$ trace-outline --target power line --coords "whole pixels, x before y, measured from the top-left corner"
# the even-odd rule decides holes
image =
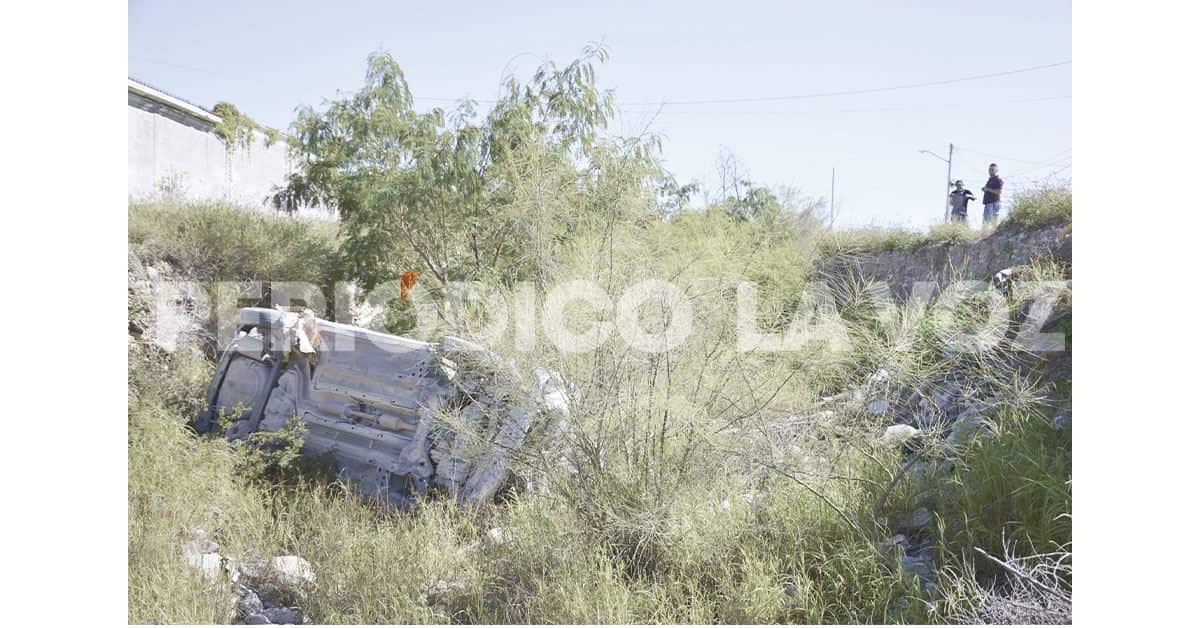
[[[1059,62],[1026,67],[1003,71],[925,82],[848,90],[818,92],[786,96],[744,97],[685,100],[638,101],[619,103],[620,106],[648,106],[665,105],[676,106],[791,101],[798,100],[866,94],[932,87],[1000,77],[1043,70],[1072,64],[1071,59]],[[220,77],[220,74],[207,69],[161,61],[144,57],[135,57],[147,62],[189,71],[200,72]],[[414,100],[457,102],[467,99],[457,98],[414,96]],[[498,99],[469,99],[479,103],[497,103]]]
[[[1030,174],[1046,168],[1056,167],[1065,161],[1069,164],[1072,158],[1072,149],[1067,149],[1048,159],[1033,166],[1022,169],[1010,175],[1013,179],[1022,178],[1027,178]]]
[[[808,115],[858,113],[876,113],[918,111],[936,111],[968,108],[979,109],[981,103],[977,102],[940,105],[900,107],[866,108],[851,109],[803,111],[663,111],[661,115],[713,115],[717,116],[726,115],[751,115],[755,116],[772,115]],[[990,101],[986,104],[1014,104],[1066,100],[1072,99],[1071,95],[1054,96],[1018,99],[1003,101]],[[657,110],[627,110],[623,109],[621,113],[632,114],[658,114]],[[1014,159],[1012,161],[1025,161]]]
[[[1061,167],[1047,175],[1044,176],[1043,179],[1048,179],[1055,176],[1064,171],[1072,168],[1072,162],[1068,162],[1067,164]]]
[[[1072,64],[1071,60],[984,74],[917,83],[838,91],[820,92],[787,96],[745,97],[692,100],[675,100],[665,99],[657,101],[635,101],[618,103],[622,106],[656,106],[662,104],[671,106],[686,105],[723,104],[784,101],[876,93],[945,85],[987,79],[1042,70]],[[414,100],[457,102],[464,99],[457,98],[414,96]],[[499,101],[490,99],[471,99],[480,103],[494,103]]]
[[[1056,177],[1061,174],[1072,169],[1073,163],[1068,160],[1063,164],[1046,174],[1033,174],[1033,170],[1028,174],[1012,175],[1005,179],[1019,186],[1037,185],[1052,181]]]
[[[1027,164],[1038,165],[1044,164],[1058,159],[1063,154],[1070,152],[1069,148],[1063,151],[1056,153],[1048,159],[1042,160],[1032,160],[1001,155],[985,151],[982,151],[971,148],[956,146],[959,150],[966,152],[972,153],[991,158],[1001,159],[1007,161]],[[1070,98],[1070,95],[1064,98]]]
[[[673,105],[722,104],[752,102],[765,102],[830,97],[873,93],[938,86],[962,82],[979,80],[1035,71],[1071,64],[1071,60],[1004,71],[935,81],[871,88],[825,92],[820,92],[788,96],[753,97],[677,101],[667,100],[666,104]],[[629,104],[659,104],[657,103],[625,103]]]

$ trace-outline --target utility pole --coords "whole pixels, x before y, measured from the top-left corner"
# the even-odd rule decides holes
[[[949,148],[948,157],[945,158],[931,151],[922,149],[917,152],[928,154],[947,163],[948,167],[947,172],[945,196],[945,201],[946,205],[944,218],[944,222],[950,222],[950,207],[949,194],[950,190],[953,186],[952,179],[952,167],[953,145],[951,142]]]
[[[944,223],[950,222],[951,205],[949,201],[949,193],[953,187],[952,178],[952,169],[953,145],[951,141],[949,145],[947,164],[948,164],[947,177],[947,188],[946,193],[947,197]]]
[[[832,168],[831,175],[831,183],[830,206],[829,213],[830,211],[830,229],[834,229],[834,221],[835,217],[834,210],[834,197],[836,178],[836,168]]]

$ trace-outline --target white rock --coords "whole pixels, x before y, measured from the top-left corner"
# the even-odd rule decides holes
[[[877,399],[870,402],[867,406],[867,413],[871,415],[880,415],[886,413],[890,406],[889,402],[885,399]]]
[[[187,555],[185,557],[190,567],[201,571],[205,579],[211,582],[215,582],[219,580],[223,571],[222,566],[222,558],[219,553],[211,552],[210,553]]]
[[[194,539],[182,544],[181,551],[186,563],[190,567],[201,571],[205,579],[211,582],[215,582],[220,578],[222,571],[222,556],[216,552],[217,544],[203,539]]]
[[[236,565],[241,573],[252,579],[259,580],[263,579],[266,574],[266,566],[260,562],[237,562]]]
[[[303,583],[310,583],[315,582],[316,576],[311,564],[306,560],[298,556],[278,556],[271,559],[268,566],[268,572],[271,577],[280,583],[289,586],[297,586]]]
[[[489,536],[496,545],[502,544],[507,541],[507,535],[502,528],[497,527],[495,528],[491,528],[488,532]]]
[[[184,555],[190,562],[197,556],[204,554],[217,552],[219,547],[216,543],[202,538],[194,539],[182,544],[181,548]]]
[[[885,429],[883,437],[884,442],[890,445],[899,445],[918,435],[921,432],[917,428],[903,424],[896,424]]]
[[[538,367],[533,370],[534,380],[534,390],[536,395],[540,396],[546,407],[553,413],[564,418],[570,415],[568,387],[564,379],[560,373]]]

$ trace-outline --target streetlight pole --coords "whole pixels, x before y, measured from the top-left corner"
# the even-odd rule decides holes
[[[953,185],[952,180],[953,143],[949,143],[948,156],[947,163],[948,167],[947,172],[947,197]],[[945,217],[944,222],[948,223],[950,220],[950,216],[951,206],[949,200],[947,200]]]
[[[830,214],[830,229],[833,230],[835,217],[834,210],[834,196],[836,180],[836,168],[831,169],[831,183],[830,206],[829,210]]]
[[[948,168],[947,170],[946,207],[945,211],[944,222],[949,222],[950,218],[950,204],[948,196],[950,189],[953,185],[952,180],[952,167],[953,145],[951,142],[949,145],[948,157],[944,158],[928,150],[921,150],[917,152],[928,154],[947,163]]]

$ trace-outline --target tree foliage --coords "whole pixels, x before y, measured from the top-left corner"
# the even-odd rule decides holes
[[[526,84],[509,77],[492,109],[480,116],[473,101],[464,101],[448,111],[437,107],[423,114],[414,107],[412,93],[398,62],[385,52],[370,56],[364,85],[355,95],[325,103],[324,109],[302,108],[291,128],[301,168],[273,198],[278,209],[291,210],[303,205],[324,205],[340,211],[344,238],[342,252],[349,274],[370,287],[408,270],[422,270],[442,283],[502,272],[507,278],[537,276],[542,252],[596,207],[597,187],[612,186],[612,168],[636,166],[636,173],[622,179],[624,185],[638,187],[653,174],[652,141],[612,141],[601,136],[614,110],[611,93],[597,89],[594,64],[608,57],[603,47],[588,47],[581,57],[561,68],[550,61],[539,67]]]
[[[256,132],[262,133],[264,137],[264,146],[269,147],[282,138],[280,132],[274,129],[260,125],[250,117],[243,113],[233,104],[223,101],[215,104],[211,111],[221,119],[215,126],[213,131],[226,147],[227,152],[231,153],[236,149],[249,150],[253,143]]]

